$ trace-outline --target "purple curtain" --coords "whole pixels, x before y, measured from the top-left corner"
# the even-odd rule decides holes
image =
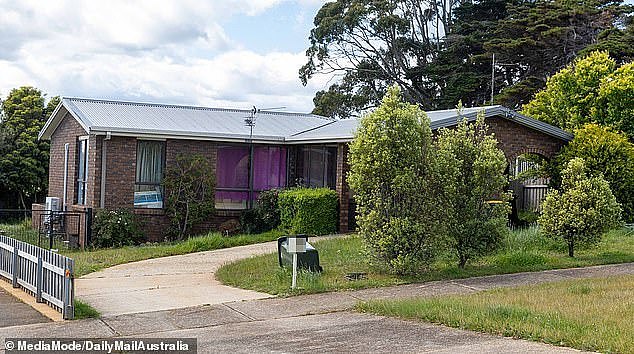
[[[248,188],[248,176],[249,154],[249,148],[246,146],[218,146],[217,167],[217,187],[224,188]]]
[[[254,179],[254,190],[259,191],[286,186],[286,148],[282,147],[256,147],[254,150],[254,169],[253,173]]]

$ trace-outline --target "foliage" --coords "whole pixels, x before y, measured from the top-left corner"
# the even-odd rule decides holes
[[[607,126],[626,133],[630,139],[634,139],[634,63],[629,63],[618,67],[614,59],[610,58],[607,52],[594,52],[584,58],[579,59],[548,79],[545,89],[537,93],[534,99],[524,106],[523,113],[535,118],[571,131],[592,122]]]
[[[610,51],[622,60],[627,58],[634,44],[630,14],[633,8],[622,5],[623,0],[569,1],[522,1],[488,0],[471,1],[391,0],[370,1],[354,0],[339,0],[325,3],[315,17],[309,40],[310,44],[306,52],[307,62],[300,70],[300,78],[304,84],[317,74],[334,75],[341,78],[326,90],[317,92],[314,100],[316,113],[345,119],[378,105],[390,85],[398,84],[406,101],[418,104],[424,109],[452,108],[460,100],[468,106],[480,105],[490,99],[491,85],[492,53],[496,54],[494,94],[496,102],[515,107],[529,101],[535,92],[543,87],[547,77],[568,64],[588,47]]]
[[[3,201],[10,207],[18,206],[25,209],[32,203],[46,195],[48,180],[49,148],[48,142],[38,140],[38,134],[59,101],[59,98],[53,98],[45,105],[45,95],[38,89],[31,87],[23,87],[11,90],[6,100],[2,101],[2,113],[0,123],[0,191],[3,196],[15,196],[19,205],[10,205],[11,201]]]
[[[629,222],[634,222],[634,144],[630,142],[624,134],[618,133],[607,127],[603,127],[595,124],[587,124],[582,128],[575,130],[575,137],[552,162],[553,180],[559,186],[561,172],[568,162],[576,157],[583,158],[587,168],[592,175],[602,174],[605,180],[609,182],[612,192],[617,200],[622,206],[624,219]]]
[[[337,222],[337,208],[338,200],[336,191],[326,188],[294,188],[279,192],[278,201],[280,211],[281,225],[282,229],[294,234],[322,235],[336,232]]]
[[[112,210],[100,209],[95,216],[93,224],[93,236],[91,245],[98,248],[113,247],[119,247],[138,244],[143,241],[144,236],[135,217],[134,213],[127,209]]]
[[[215,206],[215,171],[206,158],[199,154],[179,154],[167,169],[163,181],[163,185],[165,189],[166,213],[170,217],[171,226],[168,232],[173,238],[181,239],[191,234],[193,227],[213,213]]]
[[[455,129],[441,129],[438,136],[436,147],[438,163],[444,170],[442,176],[443,186],[442,193],[437,198],[443,201],[443,207],[435,212],[442,215],[444,230],[449,238],[450,247],[457,253],[460,267],[464,267],[468,260],[476,258],[486,254],[497,248],[507,231],[506,224],[509,211],[508,205],[509,195],[502,192],[508,181],[504,173],[507,162],[504,154],[497,146],[497,141],[493,135],[487,133],[488,128],[483,115],[479,114],[475,122],[470,124],[466,119],[461,120]]]
[[[355,195],[357,206],[357,221],[359,233],[373,254],[397,272],[413,272],[432,260],[436,246],[434,208],[433,204],[435,181],[431,164],[431,146],[432,142],[429,118],[416,106],[402,102],[399,87],[393,86],[388,92],[379,108],[362,119],[354,138],[350,145],[348,182]]]
[[[249,234],[259,233],[275,229],[280,225],[280,210],[278,204],[278,197],[280,190],[275,189],[260,192],[256,202],[255,208],[244,211],[240,217],[240,224],[242,232]]]
[[[573,158],[567,165],[562,174],[562,191],[552,190],[547,196],[542,205],[542,214],[539,219],[539,223],[544,234],[555,239],[562,239],[568,244],[568,256],[574,257],[575,246],[582,244],[595,244],[600,241],[601,235],[610,229],[615,228],[620,225],[621,208],[611,191],[609,185],[601,175],[594,177],[589,176],[584,160],[580,158]]]
[[[77,320],[89,318],[97,318],[101,317],[101,313],[89,305],[77,299],[74,300],[75,309],[74,316],[74,320]]]

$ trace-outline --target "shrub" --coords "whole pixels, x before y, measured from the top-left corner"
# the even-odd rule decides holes
[[[163,183],[166,195],[166,213],[170,219],[170,228],[167,233],[174,238],[181,239],[190,234],[193,227],[214,212],[215,204],[215,171],[206,158],[199,154],[186,155],[180,154],[176,158],[173,164],[167,168]]]
[[[553,180],[556,185],[560,183],[560,177],[561,171],[569,161],[576,157],[583,158],[587,169],[591,175],[602,174],[605,180],[609,182],[611,191],[622,206],[624,219],[628,222],[634,222],[634,144],[629,141],[626,136],[607,127],[603,127],[596,124],[587,124],[583,128],[576,130],[574,138],[552,162],[553,174]]]
[[[429,118],[416,106],[403,102],[398,87],[391,87],[384,98],[380,107],[362,118],[358,131],[350,145],[348,182],[355,193],[355,200],[357,204],[357,221],[359,233],[368,249],[378,260],[388,265],[392,271],[399,273],[411,273],[420,270],[422,266],[430,262],[435,254],[435,213],[433,206],[433,184],[436,179],[432,178],[430,157],[432,140]]]
[[[140,231],[139,225],[134,214],[129,209],[120,209],[115,211],[102,209],[96,213],[93,225],[93,231],[92,246],[100,248],[105,247],[118,247],[130,245],[135,245],[141,243],[145,238],[144,234]]]
[[[280,191],[276,189],[260,192],[254,209],[246,210],[240,215],[240,221],[241,231],[248,234],[254,234],[272,230],[276,228],[280,225],[280,212],[278,204],[278,195]]]
[[[280,211],[278,201],[280,190],[276,189],[272,189],[270,190],[264,191],[259,194],[256,204],[256,208],[260,221],[262,224],[263,232],[277,228],[280,224]]]
[[[504,153],[497,146],[497,142],[493,135],[487,133],[488,129],[483,114],[479,114],[474,123],[468,123],[466,119],[462,120],[455,129],[440,129],[436,146],[436,162],[439,167],[442,185],[439,189],[437,215],[443,219],[442,224],[451,246],[458,256],[459,267],[463,269],[467,261],[487,254],[496,249],[508,232],[506,225],[510,209],[507,203],[511,197],[503,191],[508,182],[504,173],[507,163]]]
[[[620,224],[621,209],[610,189],[609,185],[602,176],[589,177],[583,158],[575,158],[568,163],[562,174],[562,191],[553,190],[547,196],[542,206],[542,214],[539,219],[539,223],[544,234],[555,239],[562,239],[567,243],[569,256],[574,257],[575,246],[579,244],[591,244],[599,242],[602,234]]]
[[[278,199],[282,229],[295,234],[323,235],[335,232],[337,224],[337,208],[338,200],[336,192],[327,188],[296,188],[283,191],[279,193]]]

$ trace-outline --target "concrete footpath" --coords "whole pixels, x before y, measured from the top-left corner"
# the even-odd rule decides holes
[[[98,319],[9,327],[0,330],[0,349],[4,349],[4,337],[71,337],[75,338],[144,337],[174,338],[193,337],[198,339],[199,353],[213,352],[375,352],[379,353],[430,352],[448,353],[463,352],[498,353],[550,353],[579,352],[572,349],[460,330],[430,324],[356,313],[350,311],[355,304],[362,300],[436,296],[452,294],[465,294],[489,289],[566,280],[634,274],[634,263],[491,276],[362,290],[308,295],[285,298],[269,298],[153,312],[108,316]]]
[[[46,317],[28,305],[18,299],[1,288],[0,289],[0,328],[11,326],[32,324],[37,323],[50,322],[50,319]]]

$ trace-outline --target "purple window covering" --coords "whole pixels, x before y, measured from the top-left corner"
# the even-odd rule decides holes
[[[254,150],[254,166],[253,175],[254,179],[253,184],[254,190],[259,191],[282,187],[286,186],[286,148],[282,147],[256,147]]]
[[[249,148],[246,146],[218,146],[217,167],[217,187],[224,188],[248,188]]]

